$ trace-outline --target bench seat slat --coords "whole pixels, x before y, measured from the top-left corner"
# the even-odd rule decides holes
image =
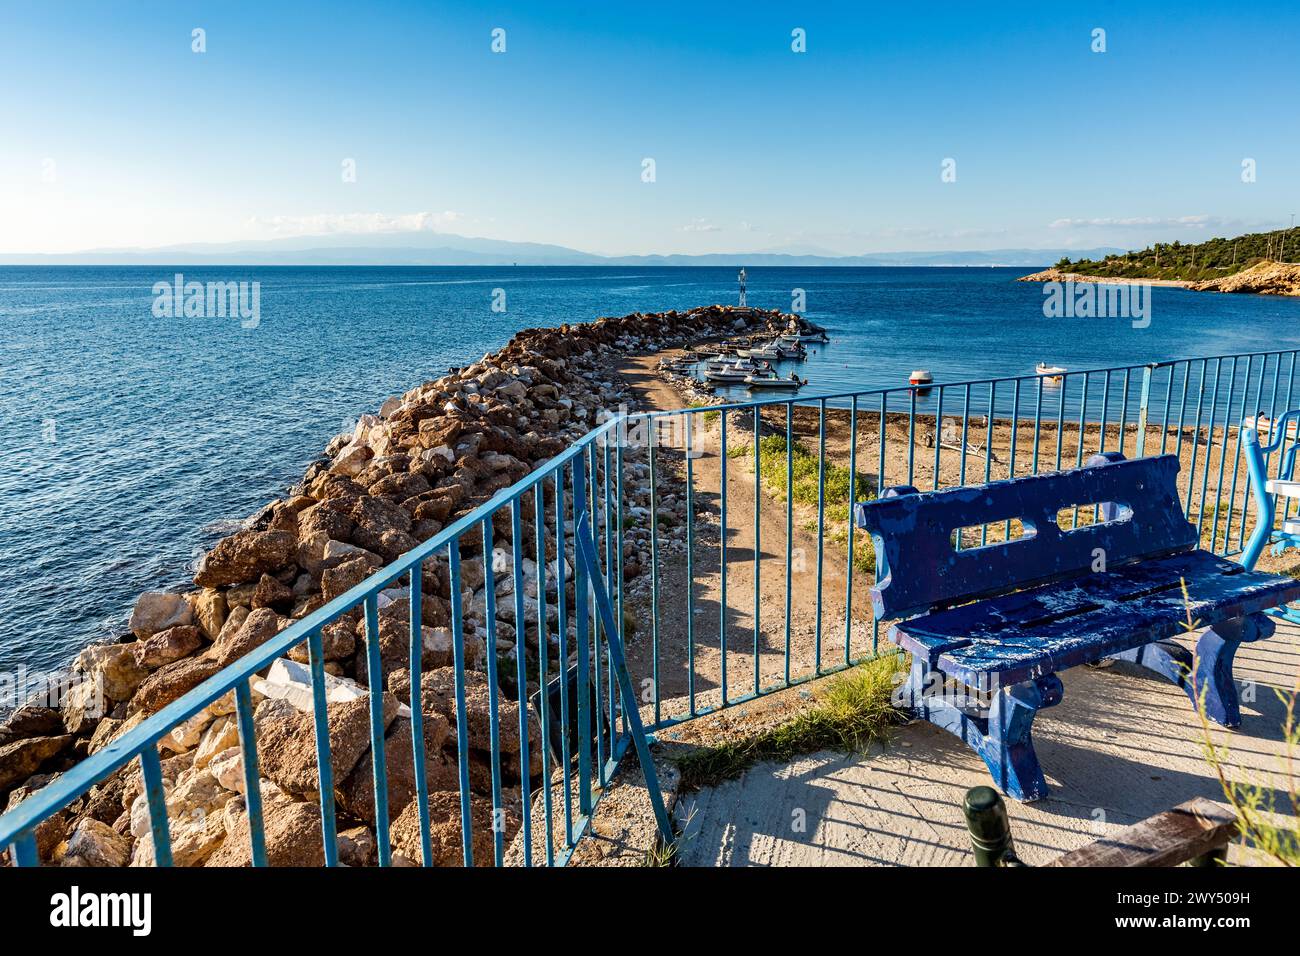
[[[1186,632],[1187,609],[1179,581],[1186,581],[1192,617],[1199,629],[1300,598],[1300,581],[1244,570],[1241,566],[1202,550],[1144,561],[908,619],[891,628],[894,641],[951,676],[978,685],[995,675],[1003,684],[1025,680]]]

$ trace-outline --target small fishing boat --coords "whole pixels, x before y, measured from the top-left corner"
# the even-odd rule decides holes
[[[917,369],[912,371],[909,377],[909,384],[914,385],[930,385],[933,381],[933,377],[930,371],[926,369]]]
[[[793,373],[787,377],[782,377],[771,371],[751,374],[744,379],[746,385],[751,389],[771,389],[796,390],[804,384],[806,384],[806,380],[801,380]]]
[[[781,358],[785,359],[802,360],[807,358],[807,354],[806,350],[802,345],[797,343],[790,345],[783,343],[777,345],[777,350]]]
[[[1068,370],[1064,367],[1049,365],[1044,362],[1039,362],[1036,366],[1036,373],[1040,376],[1048,378],[1054,381],[1060,381]]]
[[[738,349],[737,354],[743,358],[770,360],[778,360],[782,358],[781,347],[777,342],[773,341],[745,349]]]
[[[795,330],[786,332],[781,336],[781,340],[786,343],[791,344],[803,342],[818,342],[823,343],[828,340],[825,332],[820,330],[809,332],[802,332]]]
[[[1271,440],[1275,427],[1273,419],[1264,414],[1258,414],[1252,422],[1258,433],[1266,440]],[[1287,425],[1285,430],[1288,436],[1295,438],[1300,430],[1300,422],[1292,420]],[[1245,424],[1249,428],[1252,423],[1248,418]]]
[[[729,364],[713,369],[706,369],[704,373],[705,379],[711,382],[724,383],[739,383],[746,382],[752,371],[733,364]]]

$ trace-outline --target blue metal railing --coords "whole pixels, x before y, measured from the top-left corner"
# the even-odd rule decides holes
[[[870,542],[854,536],[849,504],[900,483],[935,489],[1078,466],[1097,451],[1180,455],[1186,512],[1216,553],[1234,555],[1243,549],[1251,502],[1242,470],[1241,421],[1265,423],[1292,406],[1297,350],[1203,357],[1150,364],[803,397],[791,396],[658,412],[613,415],[530,474],[153,715],[0,818],[0,842],[20,865],[37,864],[35,832],[40,823],[134,760],[140,760],[157,864],[170,863],[169,820],[158,743],[171,729],[234,690],[253,863],[267,863],[260,802],[255,713],[249,681],[295,647],[306,644],[310,666],[324,862],[338,864],[321,631],[359,606],[365,627],[377,852],[381,865],[392,862],[379,639],[381,591],[404,581],[409,589],[409,699],[422,863],[433,862],[421,692],[422,602],[427,582],[447,576],[455,689],[455,740],[462,862],[563,865],[578,846],[615,769],[645,726],[651,732],[852,666],[884,651],[868,600]],[[486,774],[471,775],[471,753],[485,750],[469,733],[466,629],[483,636],[489,717]],[[506,700],[518,702],[519,779],[506,779],[499,711]],[[476,838],[473,804],[489,801],[494,822],[517,810],[517,831],[494,826],[489,846]],[[481,554],[484,570],[482,601],[465,602],[463,559]],[[495,653],[505,622],[514,630],[514,655]],[[1011,533],[1001,524],[982,527],[973,542]],[[495,548],[508,552],[508,571],[494,570]],[[524,580],[526,559],[535,564],[532,582]]]

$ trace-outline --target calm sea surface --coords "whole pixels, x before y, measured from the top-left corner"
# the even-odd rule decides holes
[[[0,267],[0,420],[4,465],[0,470],[0,671],[59,667],[88,642],[119,632],[138,592],[183,586],[199,553],[296,480],[332,435],[386,398],[501,346],[517,329],[736,300],[734,268],[223,268]],[[1125,319],[1044,319],[1042,286],[1013,281],[1019,269],[756,269],[749,270],[749,304],[790,310],[794,288],[806,291],[807,317],[829,328],[833,340],[800,366],[808,395],[900,385],[915,366],[929,368],[937,382],[1028,374],[1039,359],[1075,369],[1300,346],[1300,301],[1155,289],[1151,326],[1137,330]],[[261,324],[245,329],[237,319],[154,317],[152,286],[178,271],[191,281],[260,281]],[[505,312],[492,311],[494,289],[505,289]]]

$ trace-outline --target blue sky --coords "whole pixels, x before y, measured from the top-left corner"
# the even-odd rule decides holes
[[[1300,99],[1294,67],[1300,6],[1278,5],[1095,4],[707,4],[275,3],[5,2],[0,29],[0,252],[43,252],[346,232],[436,231],[565,245],[605,254],[782,250],[870,251],[1115,245],[1126,247],[1286,225],[1300,208]],[[192,53],[192,29],[206,30],[206,53]],[[505,29],[506,52],[491,52],[493,28]],[[793,29],[806,30],[806,53],[791,51]],[[956,182],[941,182],[941,163],[956,160]],[[1242,161],[1256,162],[1256,182],[1242,183]],[[356,182],[343,182],[343,160],[356,160]],[[1106,53],[1091,51],[1097,27],[1105,29]],[[655,182],[641,181],[645,158],[655,160]]]

